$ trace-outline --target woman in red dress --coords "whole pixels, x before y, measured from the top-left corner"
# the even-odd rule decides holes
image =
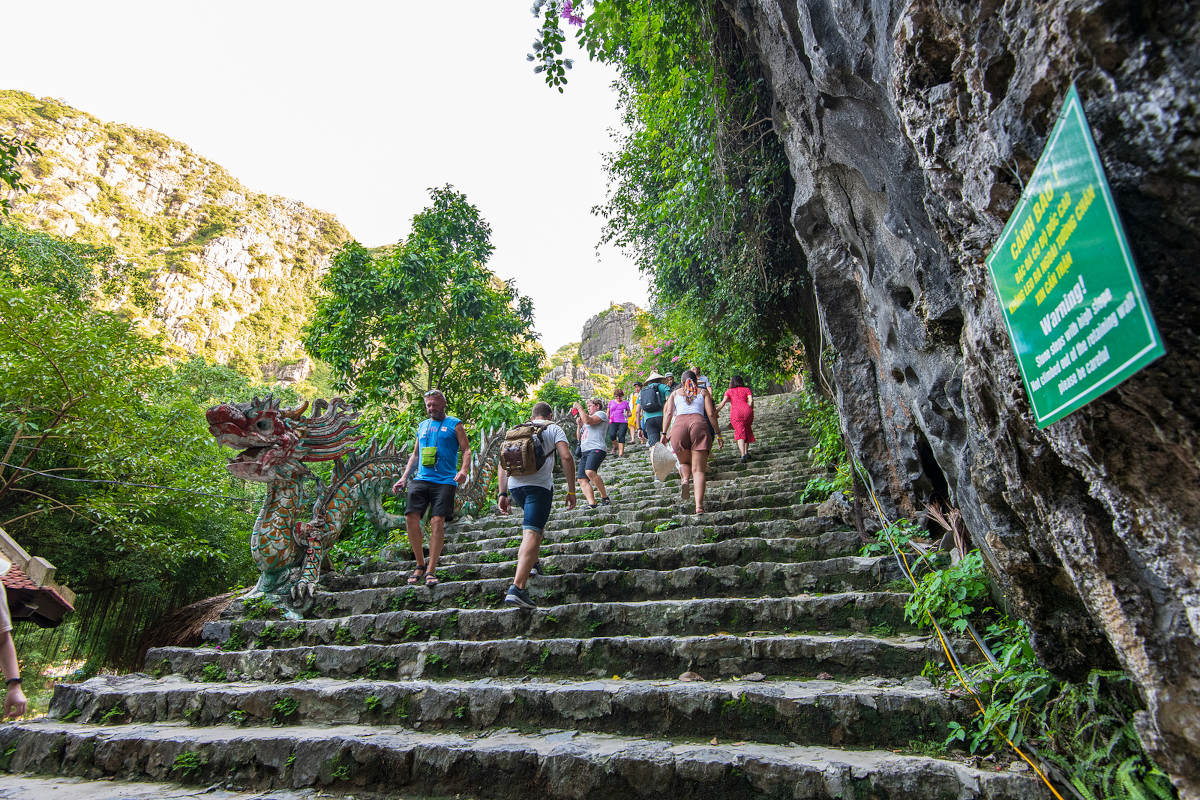
[[[730,407],[730,423],[734,431],[734,437],[741,455],[741,461],[746,462],[749,456],[748,445],[755,441],[752,429],[753,415],[753,394],[741,375],[734,375],[720,405],[716,409],[718,414],[728,403]]]

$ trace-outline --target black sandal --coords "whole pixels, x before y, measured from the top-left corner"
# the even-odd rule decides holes
[[[421,578],[425,573],[425,567],[417,567],[407,579],[407,585],[416,586],[419,582]]]

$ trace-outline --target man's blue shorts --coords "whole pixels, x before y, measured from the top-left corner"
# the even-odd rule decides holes
[[[592,450],[583,451],[577,462],[577,479],[583,480],[587,478],[586,472],[589,470],[597,472],[607,453],[605,449],[594,449]]]
[[[547,523],[551,511],[553,495],[553,491],[537,486],[511,487],[510,494],[511,503],[522,507],[524,516],[523,523],[523,530],[532,530],[542,533]]]

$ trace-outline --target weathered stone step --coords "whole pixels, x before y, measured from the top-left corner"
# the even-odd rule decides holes
[[[952,761],[873,750],[853,751],[821,747],[737,743],[719,746],[570,732],[530,735],[501,730],[480,736],[429,733],[364,726],[340,726],[335,728],[191,727],[181,724],[94,727],[48,720],[14,724],[0,730],[0,748],[11,749],[10,769],[19,772],[180,780],[202,786],[223,783],[259,789],[325,787],[341,792],[400,790],[434,793],[468,792],[495,800],[525,800],[529,797],[611,800],[652,795],[680,800],[710,800],[715,797],[787,797],[892,800],[950,799],[1025,800],[1043,797],[1035,780],[1023,775],[977,770]]]
[[[274,789],[266,796],[258,791],[223,790],[213,786],[207,787],[198,795],[196,787],[172,783],[119,781],[110,779],[94,780],[75,778],[0,775],[0,800],[117,800],[196,800],[200,795],[205,800],[315,800],[312,788],[293,791]],[[390,793],[386,800],[424,800],[408,793],[401,795]],[[383,796],[355,792],[354,800],[385,800]],[[470,800],[464,796],[460,800]]]
[[[922,677],[908,680],[713,682],[598,680],[570,683],[484,679],[479,681],[349,681],[318,679],[296,684],[239,683],[214,685],[175,678],[157,681],[141,676],[107,676],[76,684],[62,684],[51,705],[50,717],[81,723],[138,724],[184,721],[194,725],[390,725],[427,731],[510,727],[531,732],[549,728],[666,737],[708,737],[776,743],[828,744],[844,746],[906,747],[912,739],[944,738],[947,721],[965,718],[970,713],[963,703],[954,704]]]
[[[671,570],[685,567],[747,564],[756,561],[783,563],[794,563],[813,560],[813,548],[809,540],[793,538],[765,539],[757,536],[709,543],[608,551],[575,555],[548,555],[541,559],[541,572],[545,575],[636,568],[658,570]],[[517,548],[489,551],[504,558],[464,562],[457,559],[436,570],[441,581],[455,581],[511,577],[515,571]],[[404,586],[412,573],[414,561],[402,568],[355,574],[329,573],[322,577],[321,584],[326,591],[345,591],[384,586]]]
[[[739,523],[723,526],[682,525],[658,531],[632,532],[628,526],[613,525],[568,531],[548,530],[539,553],[548,559],[560,554],[571,555],[617,551],[648,550],[666,547],[683,547],[728,541],[793,540],[807,553],[805,560],[856,554],[862,546],[856,532],[843,529],[840,522],[826,518],[810,517],[805,519]],[[479,549],[451,551],[449,544],[440,563],[458,566],[514,560],[521,540],[515,528],[512,536],[484,541]],[[359,562],[346,569],[345,574],[364,574],[368,572],[406,568],[411,570],[414,564],[404,542],[391,552],[407,556],[402,560],[369,559]]]
[[[539,576],[528,588],[534,600],[540,604],[743,596],[786,596],[818,592],[826,593],[881,588],[900,574],[890,558],[851,556],[795,563],[754,562],[718,567],[689,567],[672,570],[624,569]],[[393,610],[457,607],[468,608],[499,605],[512,581],[509,577],[445,582],[433,587],[403,585],[335,592],[317,591],[312,617],[342,617]],[[404,573],[392,573],[402,579]]]
[[[333,619],[266,621],[260,620],[208,622],[204,628],[204,640],[228,650],[323,645],[385,644],[436,639],[453,639],[479,641],[510,638],[540,639],[566,637],[619,636],[707,635],[712,633],[869,631],[880,635],[912,630],[903,613],[906,594],[875,592],[777,598],[732,598],[626,603],[584,603],[546,607],[530,611],[512,608],[388,612]]]
[[[562,520],[570,522],[619,522],[628,524],[680,518],[719,520],[733,522],[751,519],[776,518],[797,518],[814,514],[817,503],[799,503],[800,489],[760,495],[750,490],[739,497],[715,498],[713,506],[700,515],[683,512],[663,497],[632,503],[616,503],[591,509],[581,505],[569,512],[558,502],[550,517],[550,528],[569,528]],[[492,538],[496,528],[508,528],[516,523],[509,516],[489,516],[469,525],[457,523],[446,531],[447,538],[456,542]],[[679,488],[677,483],[674,490],[677,497]]]
[[[759,672],[769,676],[815,676],[825,673],[838,678],[868,676],[898,677],[919,674],[928,658],[939,658],[939,651],[927,637],[812,634],[745,636],[715,634],[711,636],[612,637],[496,640],[483,642],[448,640],[385,645],[318,646],[257,650],[220,651],[207,648],[152,648],[147,655],[147,667],[157,673],[182,675],[195,680],[294,680],[316,677],[416,678],[487,677],[530,675],[671,678],[691,669],[711,679]]]
[[[626,523],[597,519],[575,521],[567,527],[547,526],[542,551],[554,544],[607,539],[631,535],[660,536],[665,541],[681,530],[686,541],[693,541],[691,532],[700,531],[701,541],[718,541],[743,537],[791,538],[812,536],[846,529],[842,520],[815,516],[816,505],[811,504],[799,507],[804,516],[764,515],[758,519],[737,519],[730,515],[669,515],[656,519]],[[449,541],[444,551],[446,555],[470,554],[519,546],[521,517],[514,515],[510,520],[510,527],[491,530],[491,538]],[[377,559],[384,562],[402,557],[407,562],[410,558],[406,540],[390,546],[385,558]],[[645,546],[654,547],[654,539],[648,538]]]

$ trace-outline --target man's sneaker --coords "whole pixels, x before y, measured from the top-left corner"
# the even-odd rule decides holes
[[[601,499],[601,505],[602,505],[606,506],[611,505],[611,501],[609,497],[605,497]]]
[[[513,585],[510,586],[504,599],[504,603],[528,609],[533,609],[538,608],[526,591]]]
[[[530,573],[531,577],[540,575],[539,569],[540,563],[540,558],[537,562],[536,560],[534,564],[531,568]]]

